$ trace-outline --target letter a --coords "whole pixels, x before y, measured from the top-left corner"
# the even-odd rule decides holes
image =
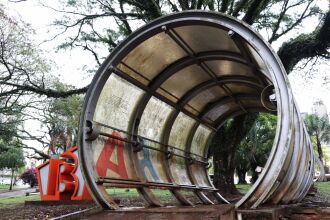
[[[128,175],[126,169],[124,158],[124,145],[122,141],[116,139],[110,138],[108,138],[97,161],[96,165],[96,169],[98,174],[103,177],[106,176],[107,170],[109,169],[114,172],[118,174],[121,178],[127,179]],[[117,158],[117,164],[111,161],[110,159],[115,150],[116,147],[116,152],[115,154]],[[113,130],[112,135],[119,137],[121,137],[119,133]]]

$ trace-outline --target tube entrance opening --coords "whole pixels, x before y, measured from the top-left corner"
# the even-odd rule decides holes
[[[212,139],[212,141],[208,151],[208,158],[210,165],[208,169],[208,173],[215,186],[226,199],[232,203],[239,201],[249,190],[257,180],[265,166],[271,151],[276,132],[277,116],[273,114],[261,112],[259,113],[252,113],[244,114],[239,117],[233,118],[229,118],[216,133]]]

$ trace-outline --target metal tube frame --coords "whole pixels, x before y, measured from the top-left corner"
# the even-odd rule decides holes
[[[213,132],[222,125],[227,118],[251,111],[266,111],[262,106],[244,106],[232,93],[229,88],[222,84],[218,85],[238,104],[237,108],[232,109],[227,113],[221,116],[215,123],[210,124],[202,117],[213,108],[206,106],[202,115],[196,116],[187,111],[181,106],[168,100],[156,92],[163,82],[180,69],[193,64],[199,64],[204,71],[214,78],[214,83],[218,82],[216,75],[203,61],[213,59],[220,60],[216,53],[208,54],[210,58],[195,58],[202,54],[195,54],[193,50],[180,36],[174,28],[186,25],[201,25],[215,27],[234,32],[239,38],[238,46],[244,58],[235,55],[221,54],[224,59],[246,64],[252,68],[256,65],[245,47],[239,46],[242,42],[246,43],[261,55],[276,93],[278,122],[276,135],[271,153],[263,171],[257,181],[250,190],[235,206],[241,206],[254,208],[271,200],[276,192],[281,190],[278,183],[287,177],[282,174],[292,167],[286,158],[292,159],[293,149],[298,144],[292,144],[296,135],[307,135],[307,150],[302,152],[302,156],[306,154],[306,162],[303,166],[299,166],[295,171],[302,180],[297,191],[294,195],[271,201],[280,202],[287,202],[300,201],[306,194],[311,184],[314,165],[314,157],[309,139],[305,128],[303,134],[295,132],[294,118],[297,111],[288,83],[285,71],[277,55],[261,37],[248,26],[234,18],[218,13],[199,11],[189,11],[171,15],[158,19],[135,32],[116,47],[97,72],[87,93],[80,119],[79,132],[79,156],[82,171],[91,194],[95,201],[105,208],[116,208],[117,206],[106,193],[95,172],[95,166],[90,158],[92,154],[92,141],[88,140],[88,135],[86,131],[88,127],[88,121],[92,121],[97,101],[103,87],[110,74],[114,73],[145,91],[145,95],[141,100],[138,108],[129,123],[132,136],[131,141],[136,141],[137,128],[144,109],[150,98],[154,96],[176,108],[168,119],[162,142],[166,151],[170,132],[177,115],[182,112],[195,120],[196,126],[200,123],[210,128]],[[166,70],[150,81],[148,87],[117,69],[116,67],[130,51],[145,40],[163,31],[167,32],[178,45],[185,50],[188,56]],[[151,192],[146,181],[139,174],[136,154],[132,150],[131,155],[141,183],[138,188],[151,205],[161,205]],[[176,192],[177,198],[184,204],[191,204],[188,200]],[[190,143],[195,131],[191,131],[187,145],[186,150],[190,151]],[[174,182],[171,177],[169,168],[165,165],[170,183]],[[258,83],[269,83],[267,79]],[[208,152],[205,148],[205,157]],[[182,188],[185,186],[177,186]]]

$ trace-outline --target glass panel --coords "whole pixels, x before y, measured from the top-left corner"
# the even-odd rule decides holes
[[[263,105],[262,105],[260,100],[241,100],[241,104],[242,102],[243,106],[252,107],[262,107],[263,109]]]
[[[196,164],[192,164],[194,165],[191,165],[191,169],[194,171],[193,174],[196,180],[196,185],[206,187],[211,187],[211,186],[208,180],[206,170],[204,166]]]
[[[191,152],[200,156],[202,157],[196,157],[196,159],[203,160],[204,157],[206,153],[205,151],[208,146],[206,146],[210,143],[209,138],[211,138],[212,132],[211,130],[203,125],[199,125],[197,129],[193,138],[191,148]],[[200,164],[192,164],[190,168],[191,169],[193,170],[192,175],[194,175],[194,177],[196,181],[196,185],[206,187],[212,187],[209,182],[207,170],[205,166]]]
[[[129,120],[133,111],[138,103],[138,101],[143,94],[143,91],[121,78],[113,74],[108,79],[103,88],[97,103],[93,120],[96,124],[101,123],[122,130],[127,131],[129,124]],[[132,161],[130,157],[130,146],[122,141],[116,139],[100,136],[93,142],[94,152],[93,156],[96,170],[99,176],[105,176],[114,178],[131,179],[137,179]],[[126,132],[119,132],[105,126],[100,126],[100,131],[122,138],[127,138]]]
[[[183,150],[185,149],[188,136],[195,122],[196,121],[182,113],[179,113],[179,114],[174,123],[170,133],[169,141],[169,145],[174,147],[179,148]]]
[[[138,153],[139,164],[142,171],[143,171],[142,174],[147,181],[154,182],[168,182],[166,174],[164,170],[164,166],[163,163],[165,159],[166,161],[165,155],[161,152],[146,148],[142,148],[144,149]]]
[[[195,122],[194,120],[182,113],[180,113],[176,119],[171,130],[170,136],[169,139],[169,145],[178,148],[182,150],[185,150],[188,137],[193,126]],[[191,182],[188,175],[186,167],[186,159],[181,157],[174,156],[170,159],[169,164],[170,162],[170,168],[174,179],[177,184],[186,185],[191,185]],[[179,153],[180,155],[184,154],[181,152],[180,154],[178,150],[175,150],[175,153]]]
[[[213,102],[221,98],[222,97],[226,96],[226,92],[221,88],[218,86],[214,86],[210,88],[206,90],[205,90],[198,95],[193,98],[188,104],[192,106],[194,108],[199,111],[202,111],[206,104],[210,102]]]
[[[103,88],[97,103],[95,111],[93,120],[113,127],[127,131],[131,115],[137,104],[139,99],[144,93],[142,90],[131,84],[125,80],[119,77],[114,74],[112,74],[108,79],[106,83]]]
[[[184,109],[188,111],[193,114],[193,115],[198,116],[200,112],[198,111],[188,104],[186,105],[185,105]]]
[[[170,64],[183,57],[187,55],[166,33],[162,32],[146,40],[140,44],[129,53],[122,61],[147,78],[151,80]]]
[[[228,75],[242,75],[246,76],[255,77],[255,76],[252,72],[251,68],[244,64],[239,63],[226,60],[215,60],[213,61],[207,61],[206,63],[213,71],[217,76]]]
[[[226,86],[230,89],[232,93],[236,94],[240,94],[245,93],[243,94],[250,93],[258,93],[258,91],[255,87],[254,89],[254,85],[248,85],[241,83],[227,83]]]
[[[234,101],[230,102],[229,102],[222,105],[219,105],[211,110],[206,116],[205,114],[205,118],[214,122],[217,119],[222,115],[224,114],[233,108],[234,108],[238,106]]]
[[[174,180],[177,184],[182,185],[192,185],[188,175],[187,170],[185,158],[184,158],[173,156],[170,160],[170,169]]]
[[[162,88],[163,88],[170,92],[175,96],[179,98],[181,98],[184,94],[197,85],[201,83],[211,79],[199,66],[195,65],[191,65],[179,71],[162,84]]]
[[[186,26],[175,28],[177,32],[184,40],[194,51],[196,53],[204,51],[227,50],[225,51],[240,52],[236,46],[229,36],[227,31],[218,28],[207,26],[193,25],[195,26]]]
[[[128,65],[124,65],[120,63],[120,64],[116,65],[118,66],[116,67],[124,73],[128,75],[145,85],[148,85],[150,81],[149,79],[145,78],[145,77],[140,75],[140,73],[138,73],[132,70],[133,69],[126,66]]]
[[[136,180],[138,179],[135,171],[133,162],[130,157],[130,151],[131,146],[124,142],[116,139],[100,136],[93,142],[93,149],[94,147],[93,156],[95,169],[99,176],[104,177],[104,176],[112,178],[128,179],[132,179]],[[100,131],[122,138],[127,138],[127,134],[123,132],[119,132],[109,128],[104,127],[100,127]]]
[[[157,141],[161,141],[161,136],[166,120],[169,115],[173,110],[173,108],[165,103],[153,97],[149,100],[149,101],[141,118],[140,125],[139,124],[138,134],[147,138]]]
[[[209,137],[211,133],[211,130],[203,125],[200,125],[196,131],[192,141],[191,150],[191,152],[198,155],[202,157],[204,157],[204,151]]]
[[[149,101],[142,115],[138,131],[138,135],[145,137],[152,140],[160,142],[165,124],[168,117],[173,110],[173,108],[161,101],[153,97]],[[144,148],[143,151],[139,152],[138,155],[140,166],[146,179],[149,181],[162,182],[167,182],[167,178],[164,169],[163,161],[166,159],[164,153],[160,152],[150,149]],[[145,140],[142,140],[145,145],[151,146],[159,149],[161,146],[157,143],[143,139]]]
[[[166,98],[170,101],[175,102],[173,103],[177,103],[178,99],[178,98],[174,96],[174,95],[170,93],[166,90],[162,88],[158,88],[156,91],[158,94]]]

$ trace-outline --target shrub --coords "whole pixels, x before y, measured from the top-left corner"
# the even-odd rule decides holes
[[[36,169],[34,168],[30,168],[26,169],[22,174],[21,173],[20,180],[21,178],[24,184],[29,184],[31,188],[35,186],[36,184],[37,186],[38,180],[37,182]]]

